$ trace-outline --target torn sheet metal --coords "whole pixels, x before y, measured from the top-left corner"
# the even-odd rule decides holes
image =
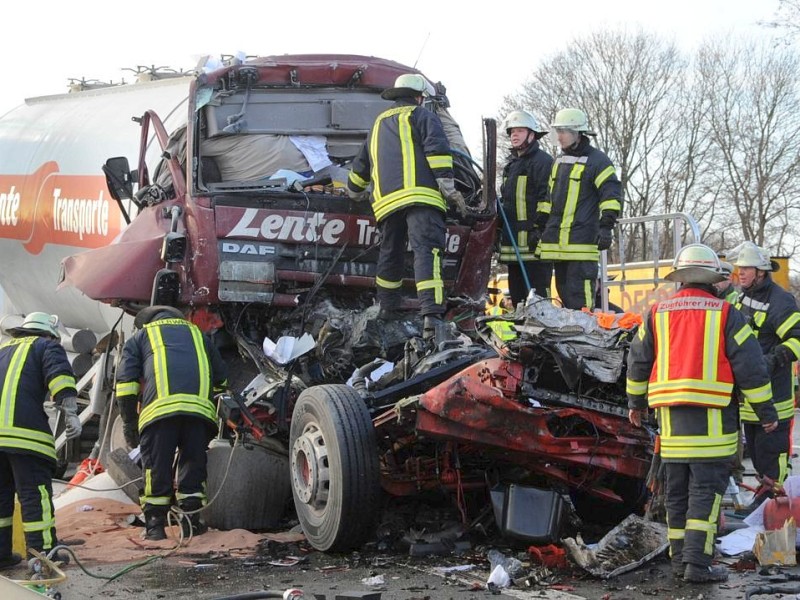
[[[608,579],[633,570],[664,552],[669,544],[666,525],[646,520],[632,513],[601,539],[595,548],[588,547],[581,539],[567,538],[563,541],[574,561],[591,574],[604,579]]]

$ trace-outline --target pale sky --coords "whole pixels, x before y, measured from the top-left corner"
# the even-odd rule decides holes
[[[441,80],[447,86],[454,116],[461,125],[473,153],[480,151],[481,116],[495,116],[504,95],[515,93],[543,57],[563,49],[576,36],[599,29],[624,27],[660,33],[688,50],[709,35],[767,35],[756,21],[773,17],[778,0],[676,0],[643,2],[639,0],[573,0],[569,2],[479,2],[481,8],[465,8],[463,2],[393,2],[353,0],[339,4],[327,0],[200,2],[138,0],[126,3],[91,1],[67,2],[8,2],[2,9],[4,56],[0,117],[28,97],[66,92],[67,78],[114,80],[133,78],[122,68],[149,65],[193,69],[200,55],[219,54],[347,53],[372,55],[416,66],[433,81]]]

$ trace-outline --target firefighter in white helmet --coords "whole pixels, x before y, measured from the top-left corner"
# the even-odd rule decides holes
[[[510,297],[514,305],[524,300],[529,292],[525,279],[538,296],[549,297],[552,275],[552,262],[540,260],[538,247],[542,232],[550,213],[548,182],[553,158],[539,147],[538,140],[547,134],[547,130],[541,127],[533,115],[523,110],[514,110],[508,114],[502,125],[510,139],[511,152],[502,174],[501,200],[507,226],[503,219],[499,222],[501,243],[499,261],[507,265]],[[510,230],[519,253],[519,258],[509,235]]]
[[[445,312],[442,266],[446,233],[445,218],[448,203],[457,206],[463,217],[467,212],[465,200],[455,185],[452,153],[439,116],[422,106],[424,98],[431,94],[432,87],[421,74],[399,75],[392,87],[383,92],[382,97],[395,102],[377,117],[367,139],[354,159],[348,180],[348,194],[355,200],[363,199],[368,187],[372,183],[371,204],[381,235],[376,277],[377,295],[380,305],[379,317],[384,320],[399,318],[406,246],[410,245],[414,258],[414,276],[425,338],[433,338]]]
[[[583,307],[592,308],[594,304],[594,292],[599,251],[606,250],[611,246],[614,228],[622,210],[621,185],[612,162],[605,154],[590,144],[589,137],[596,134],[590,129],[586,113],[573,107],[558,111],[552,125],[556,132],[562,152],[554,162],[549,183],[551,213],[541,239],[541,260],[553,260],[558,294],[565,308],[579,309]]]
[[[75,377],[65,351],[59,342],[58,316],[41,312],[29,313],[21,325],[7,331],[13,338],[0,346],[0,412],[3,416],[3,424],[0,428],[0,570],[15,566],[23,557],[12,552],[12,521],[15,491],[21,504],[26,548],[46,553],[58,545],[52,491],[52,479],[57,460],[54,437],[43,405],[48,397],[64,416],[66,439],[74,439],[80,436],[82,429],[77,410],[77,395]],[[63,560],[65,556],[59,553],[58,560]]]
[[[627,374],[627,390],[630,421],[639,427],[648,407],[655,410],[659,427],[661,460],[666,465],[666,504],[669,542],[674,576],[693,582],[719,582],[728,579],[725,567],[711,567],[721,499],[728,484],[732,459],[736,454],[739,431],[738,406],[731,396],[735,385],[747,399],[766,430],[773,430],[778,426],[766,365],[753,332],[745,317],[731,304],[717,297],[713,285],[724,279],[716,252],[702,244],[690,244],[679,251],[668,279],[682,284],[678,292],[651,307],[630,347]]]
[[[736,257],[735,264],[738,268],[741,292],[736,305],[746,316],[755,333],[766,360],[771,380],[774,401],[780,423],[776,431],[767,435],[758,426],[757,416],[746,398],[740,410],[746,442],[760,485],[751,508],[780,488],[787,475],[791,453],[791,432],[795,406],[792,377],[792,363],[800,358],[800,314],[795,298],[772,280],[771,273],[778,270],[779,264],[771,259],[768,253],[752,242],[746,241],[732,252]]]

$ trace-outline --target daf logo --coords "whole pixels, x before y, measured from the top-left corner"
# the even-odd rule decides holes
[[[222,252],[225,253],[262,256],[270,255],[274,255],[276,251],[274,246],[267,245],[229,242],[222,242]]]

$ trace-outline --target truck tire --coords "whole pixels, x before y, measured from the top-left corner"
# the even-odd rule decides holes
[[[379,511],[380,487],[380,473],[375,433],[371,417],[362,399],[353,389],[343,385],[322,385],[309,388],[301,393],[293,411],[290,434],[290,464],[293,499],[299,521],[309,543],[319,551],[344,551],[359,547],[373,535]]]
[[[287,457],[256,444],[232,447],[228,441],[214,439],[208,449],[208,468],[207,485],[209,504],[201,515],[208,526],[222,530],[240,529],[258,530],[276,527],[284,515],[291,495],[288,462]],[[231,451],[236,453],[231,460]]]

